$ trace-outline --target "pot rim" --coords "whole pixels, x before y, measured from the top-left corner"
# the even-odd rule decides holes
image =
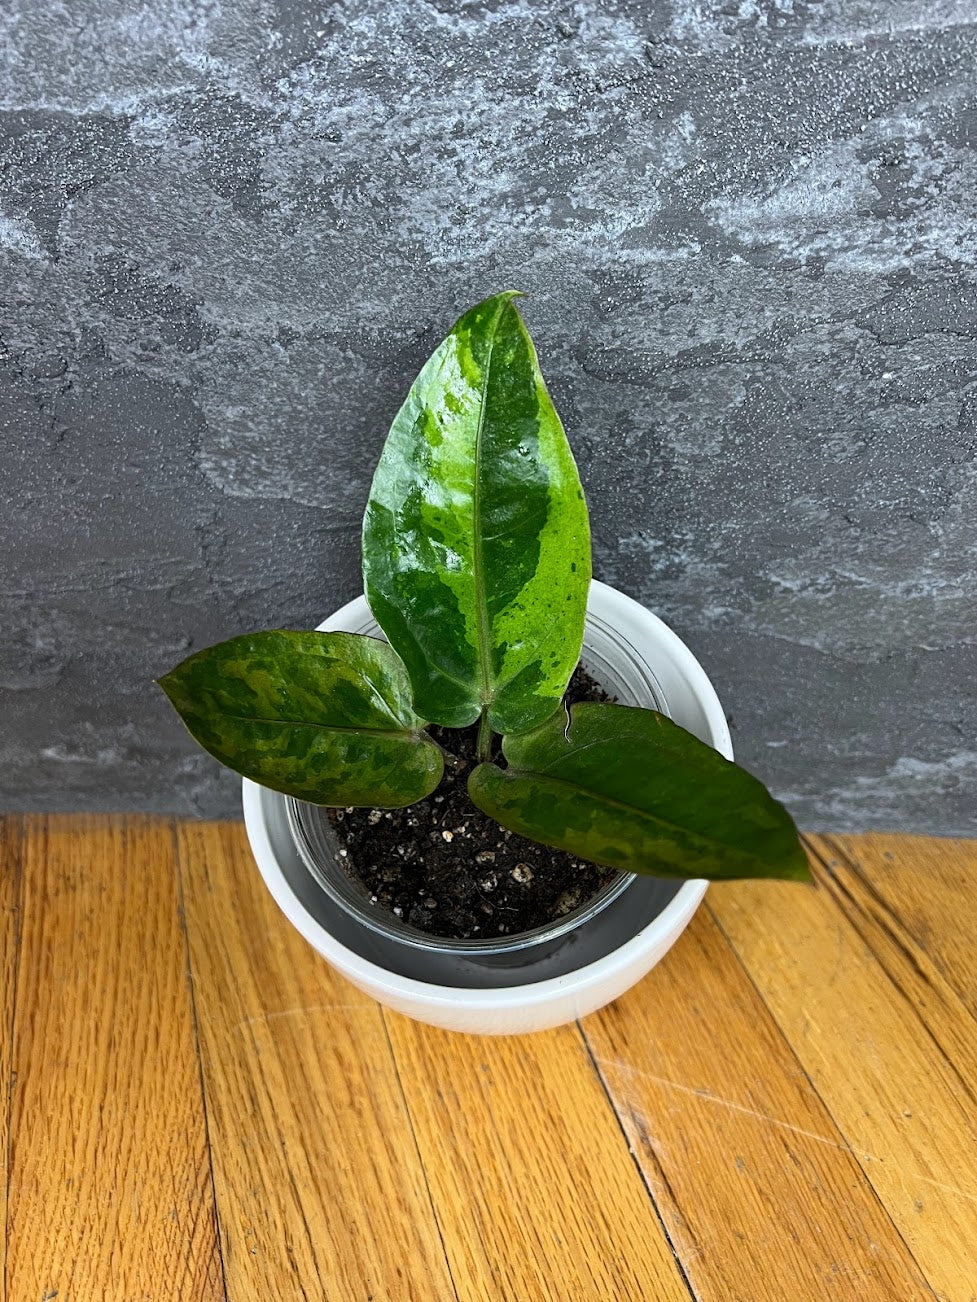
[[[682,931],[703,898],[709,882],[698,878],[683,882],[670,902],[641,930],[608,955],[560,976],[514,986],[459,989],[400,975],[362,957],[343,945],[305,909],[283,874],[265,823],[263,802],[274,794],[248,779],[243,779],[243,804],[246,829],[260,871],[277,905],[305,939],[356,984],[432,1010],[457,1008],[460,1000],[472,1010],[515,1010],[547,1004],[555,998],[610,982],[631,966],[637,954],[651,949]],[[727,722],[714,688],[701,666],[679,637],[661,620],[630,597],[594,579],[589,597],[609,623],[617,625],[614,615],[642,623],[676,665],[701,710],[707,739],[726,759],[734,758]],[[362,595],[345,605],[318,626],[322,630],[340,630],[370,612]],[[660,666],[649,665],[658,675]]]

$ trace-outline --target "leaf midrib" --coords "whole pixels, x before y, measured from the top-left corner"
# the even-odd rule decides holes
[[[514,776],[549,783],[563,787],[579,795],[583,794],[605,803],[614,808],[648,819],[657,825],[670,829],[687,837],[694,837],[705,844],[715,845],[741,856],[757,858],[733,844],[723,841],[712,835],[696,832],[617,798],[604,795],[578,783],[535,770],[518,768],[511,765],[503,773],[510,773]]]
[[[484,570],[483,540],[481,528],[481,468],[482,446],[487,404],[487,393],[496,338],[502,314],[509,306],[507,301],[495,315],[485,366],[478,424],[476,430],[474,454],[474,475],[472,505],[473,521],[473,552],[472,559],[476,606],[475,615],[481,673],[481,705],[483,710],[491,703],[492,697],[489,664],[490,649],[488,629],[489,619]]]
[[[355,727],[301,720],[293,720],[242,715],[218,710],[217,715],[221,718],[249,724],[272,724],[282,726],[312,728],[335,733],[397,739],[413,738],[423,740],[423,729],[374,729],[367,726]]]

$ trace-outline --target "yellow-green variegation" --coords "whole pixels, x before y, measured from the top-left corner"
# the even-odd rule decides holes
[[[262,785],[314,804],[400,807],[421,799],[436,788],[443,773],[443,756],[411,705],[409,682],[395,651],[379,640],[347,633],[275,631],[238,636],[190,656],[159,682],[196,741],[220,762]]]
[[[363,527],[363,561],[367,597],[375,617],[404,662],[411,680],[415,707],[432,722],[451,727],[467,726],[483,714],[493,731],[517,733],[537,725],[557,708],[579,656],[591,569],[588,515],[577,470],[560,422],[540,374],[534,348],[509,291],[490,298],[463,314],[423,367],[393,423],[374,478]]]
[[[664,716],[654,711],[611,704],[583,703],[561,711],[535,732],[504,739],[503,748],[507,769],[483,762],[469,776],[469,793],[474,803],[506,828],[591,861],[624,870],[666,877],[721,879],[752,877],[809,879],[809,868],[791,817],[758,780]]]

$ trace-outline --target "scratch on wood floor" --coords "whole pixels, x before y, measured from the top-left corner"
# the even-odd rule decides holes
[[[832,1138],[794,1125],[790,1123],[715,1095],[705,1090],[693,1088],[639,1069],[618,1060],[596,1059],[600,1066],[605,1067],[647,1080],[664,1087],[748,1116],[842,1151],[851,1151],[848,1145]]]
[[[854,1150],[851,1145],[792,1124],[783,1120],[715,1095],[705,1090],[687,1086],[642,1070],[618,1059],[595,1059],[599,1066],[650,1081],[661,1086],[754,1118],[768,1124],[788,1131],[849,1154],[858,1162],[860,1153],[862,1161],[879,1162],[883,1159],[860,1148]],[[934,1180],[917,1172],[911,1177],[920,1182],[970,1201],[977,1202],[977,1196],[955,1186]],[[641,1137],[655,1147],[650,1131]]]
[[[955,1186],[940,1182],[928,1177],[917,1174],[915,1178],[923,1183],[973,1202],[977,1203],[977,1195],[969,1193]]]
[[[375,1012],[375,1005],[371,1003],[326,1003],[313,1005],[304,1005],[278,1011],[258,1014],[244,1019],[235,1025],[234,1032],[240,1031],[246,1027],[270,1022],[275,1020],[319,1012],[336,1011],[350,1012],[361,1011]]]

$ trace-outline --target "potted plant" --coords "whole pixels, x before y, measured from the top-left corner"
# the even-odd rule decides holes
[[[312,632],[276,630],[236,637],[190,656],[159,682],[191,733],[209,753],[244,776],[245,821],[258,866],[281,908],[312,944],[353,982],[402,1012],[454,1029],[506,1033],[555,1025],[606,1004],[646,972],[683,930],[711,880],[750,877],[808,878],[807,863],[790,816],[755,778],[733,763],[729,735],[715,692],[690,652],[660,621],[628,598],[591,580],[589,515],[571,452],[511,291],[489,298],[462,315],[422,369],[392,425],[373,480],[363,526],[364,594]]]

